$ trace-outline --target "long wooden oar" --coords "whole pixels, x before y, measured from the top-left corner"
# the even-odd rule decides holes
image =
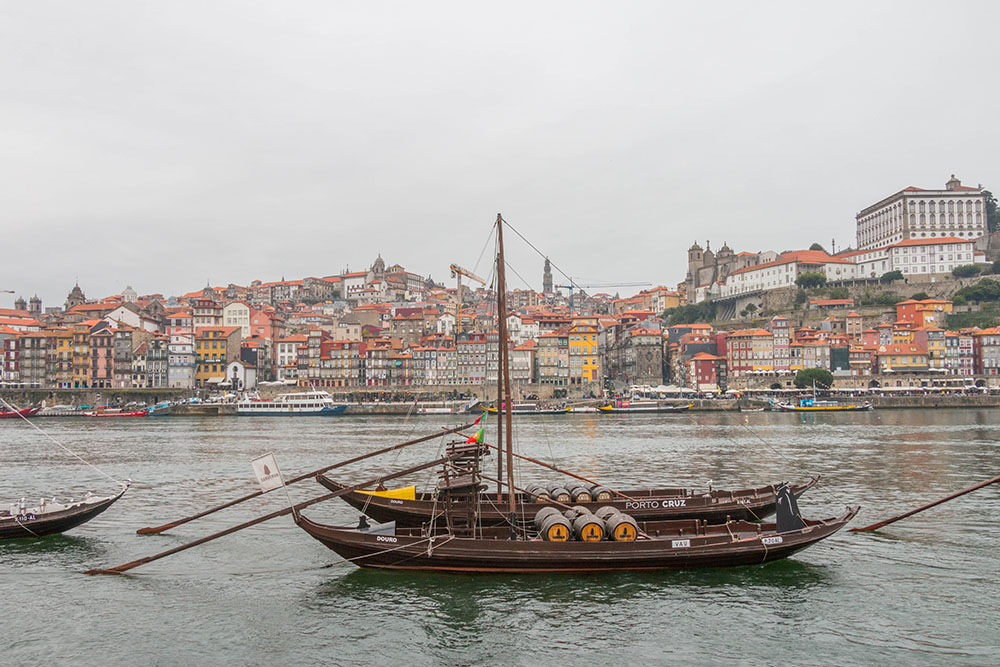
[[[272,519],[292,513],[296,513],[306,507],[388,480],[400,477],[448,462],[453,457],[449,455],[399,472],[380,476],[371,480],[335,491],[259,517],[251,520],[153,555],[109,568],[87,570],[83,574],[121,574],[134,568],[177,553]]]
[[[923,511],[986,486],[1000,482],[1000,475],[989,480],[983,481],[965,489],[938,500],[901,514],[879,522],[863,527],[850,529],[851,532],[871,532],[902,519]]]
[[[551,464],[526,456],[515,453],[512,456],[549,469],[554,471],[574,478],[593,485],[599,485],[601,484],[587,478],[559,468]],[[611,492],[627,500],[634,501],[635,499],[611,488],[606,487]],[[495,450],[499,451],[499,448],[494,445],[483,442],[488,446]]]
[[[307,479],[313,479],[316,475],[372,457],[390,452],[463,430],[472,426],[475,422],[461,426],[444,430],[440,432],[374,451],[303,474],[286,481],[286,486]],[[146,527],[138,529],[137,533],[143,535],[158,534],[191,521],[207,516],[221,510],[241,503],[263,495],[263,491],[257,491],[203,511],[199,513],[155,527]]]

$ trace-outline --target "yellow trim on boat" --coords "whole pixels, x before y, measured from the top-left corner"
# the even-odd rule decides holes
[[[390,489],[382,491],[374,491],[358,490],[358,493],[387,498],[403,500],[416,500],[415,485],[396,489]]]

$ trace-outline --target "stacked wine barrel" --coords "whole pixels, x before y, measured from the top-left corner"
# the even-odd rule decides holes
[[[638,524],[632,517],[611,506],[604,506],[593,512],[588,508],[580,505],[576,505],[562,513],[554,507],[546,507],[538,511],[534,518],[534,525],[540,537],[545,541],[562,542],[572,539],[585,542],[597,542],[607,540],[630,542],[636,539],[638,532]]]
[[[595,485],[572,484],[568,485],[557,483],[549,484],[533,484],[527,488],[527,493],[538,502],[544,502],[552,500],[565,504],[572,502],[578,503],[601,502],[610,502],[613,498],[613,493],[607,488],[600,485]]]

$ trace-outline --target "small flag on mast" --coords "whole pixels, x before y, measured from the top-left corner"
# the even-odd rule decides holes
[[[479,426],[479,428],[476,434],[470,437],[466,440],[466,444],[473,443],[483,443],[485,424]],[[483,415],[481,415],[474,423],[474,425],[479,423]]]
[[[251,460],[252,466],[263,493],[283,487],[284,483],[273,453],[269,453]]]

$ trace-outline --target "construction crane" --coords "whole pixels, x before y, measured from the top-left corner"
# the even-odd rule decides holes
[[[461,310],[462,290],[462,277],[464,276],[479,283],[485,287],[486,281],[470,271],[458,265],[453,263],[450,267],[452,277],[457,279],[456,306],[456,341],[457,339],[457,334],[461,333],[462,329]]]
[[[592,284],[584,285],[578,284],[571,279],[571,285],[555,285],[554,287],[558,289],[565,289],[569,290],[569,303],[570,315],[574,313],[573,302],[573,289],[579,289],[609,288],[612,287],[640,287],[652,285],[651,283],[645,282],[619,283]]]

